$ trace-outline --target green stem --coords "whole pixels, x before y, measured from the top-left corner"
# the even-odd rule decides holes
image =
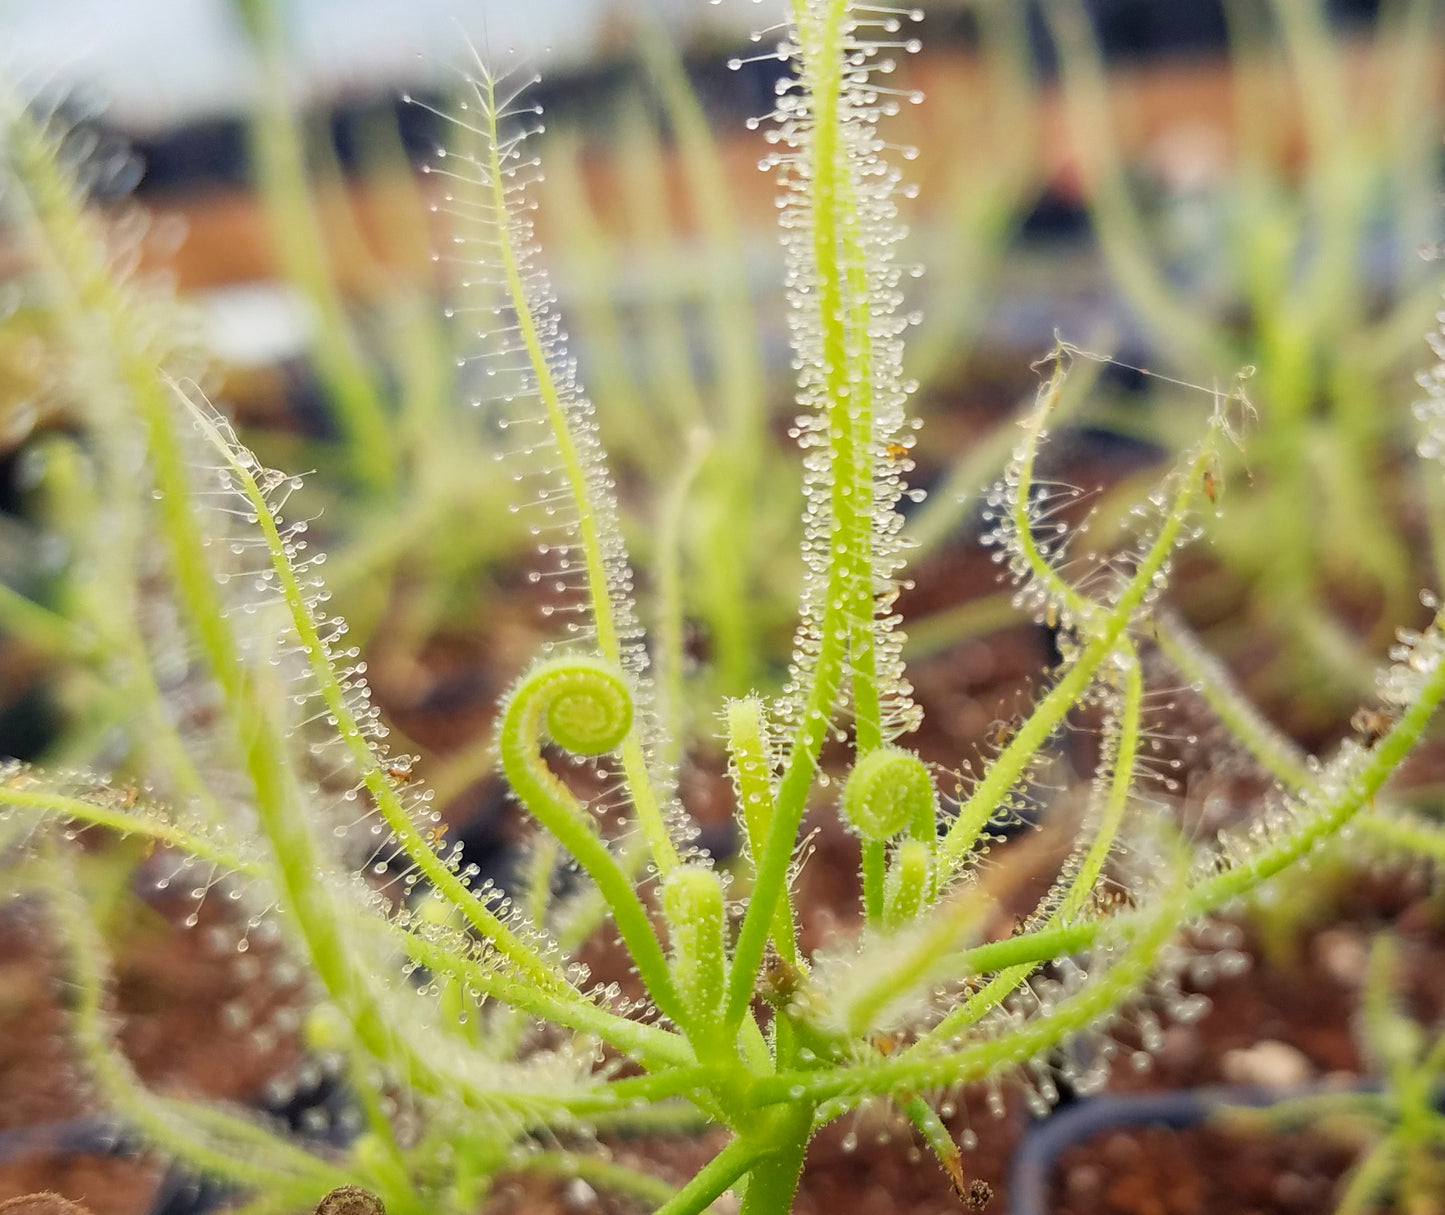
[[[1198,691],[1234,737],[1244,743],[1264,769],[1283,784],[1295,788],[1310,787],[1315,779],[1297,745],[1264,717],[1240,692],[1221,663],[1206,651],[1173,611],[1164,608],[1154,616],[1155,638],[1164,654]]]
[[[128,1123],[163,1150],[177,1153],[204,1171],[249,1186],[283,1188],[315,1197],[348,1180],[340,1170],[270,1134],[252,1122],[206,1106],[184,1104],[148,1093],[113,1043],[102,1001],[105,982],[102,960],[106,954],[89,911],[77,894],[77,877],[63,861],[58,849],[50,848],[42,864],[49,872],[46,895],[58,923],[76,997],[71,1013],[71,1029],[80,1044],[84,1060],[100,1090]]]
[[[504,146],[500,136],[494,78],[485,72],[478,88],[485,127],[487,185],[495,218],[496,249],[501,261],[508,299],[517,317],[517,327],[560,459],[569,499],[577,510],[577,535],[583,556],[592,617],[599,651],[613,666],[624,667],[614,594],[604,543],[604,530],[617,531],[615,521],[606,516],[578,446],[569,410],[553,373],[553,361],[537,322],[512,221],[513,210],[508,194]],[[659,804],[638,728],[634,726],[621,745],[621,757],[632,802],[655,862],[664,873],[679,862]],[[600,449],[588,458],[596,462],[601,460]]]
[[[1438,663],[1426,673],[1417,696],[1333,800],[1323,799],[1318,781],[1303,796],[1305,800],[1294,828],[1251,855],[1194,885],[1185,898],[1184,918],[1192,919],[1212,912],[1247,894],[1312,851],[1374,801],[1376,795],[1418,741],[1445,694],[1445,663]],[[1028,965],[1088,949],[1110,925],[1141,925],[1148,915],[1142,912],[1072,925],[1051,926],[1026,935],[984,945],[955,955],[951,962],[957,974],[978,974]],[[1385,837],[1393,833],[1388,820],[1371,816],[1360,821],[1366,831]],[[1411,846],[1407,824],[1403,825],[1401,843]],[[1432,627],[1442,627],[1439,615]]]
[[[595,820],[542,759],[543,724],[561,746],[581,755],[603,754],[633,735],[630,693],[618,674],[605,662],[565,656],[537,664],[512,693],[503,715],[499,743],[503,769],[511,786],[532,816],[563,845],[595,882],[609,908],[636,967],[657,1005],[679,1024],[687,1023],[686,1013],[678,997],[663,951],[630,880],[602,837]]]
[[[1010,512],[1014,538],[1034,580],[1038,583],[1050,603],[1062,607],[1065,622],[1086,627],[1098,611],[1098,606],[1080,594],[1060,576],[1039,550],[1033,535],[1033,522],[1030,515],[1035,463],[1045,424],[1061,394],[1072,361],[1063,349],[1057,347],[1053,353],[1054,369],[1049,380],[1039,391],[1037,405],[1021,424],[1026,432],[1023,454],[1016,467],[1016,483],[1011,498]]]
[[[12,120],[18,153],[28,158],[22,177],[35,195],[40,241],[54,259],[67,304],[103,321],[101,339],[114,363],[114,379],[139,425],[149,459],[156,530],[167,559],[172,591],[182,623],[220,692],[218,723],[235,745],[260,828],[276,862],[271,873],[294,919],[320,983],[347,1012],[360,1039],[378,1060],[417,1070],[434,1085],[439,1078],[416,1062],[403,1034],[395,1033],[341,935],[329,887],[317,878],[329,870],[311,836],[275,706],[287,699],[274,688],[260,688],[256,672],[244,657],[210,567],[203,513],[198,511],[185,446],[178,434],[173,388],[160,372],[161,354],[151,333],[137,327],[125,288],[109,274],[104,253],[42,145],[42,137]]]
[[[161,817],[149,817],[135,812],[136,806],[120,807],[99,804],[102,797],[108,800],[125,796],[108,789],[98,790],[94,801],[55,792],[47,788],[44,783],[21,772],[5,774],[0,787],[0,805],[8,805],[111,829],[121,835],[140,835],[210,863],[227,872],[256,877],[264,873],[264,868],[253,859],[242,857]],[[17,780],[26,780],[27,784],[17,784]]]
[[[775,811],[771,763],[763,705],[756,697],[730,701],[727,708],[728,743],[737,804],[740,808],[756,884],[756,868],[770,835]],[[780,955],[794,967],[799,966],[800,958],[796,942],[791,901],[785,898],[776,902],[771,937]]]
[[[739,1136],[731,1141],[683,1187],[656,1210],[655,1215],[696,1215],[707,1208],[724,1193],[766,1153],[767,1149],[752,1139]]]
[[[925,504],[910,520],[909,532],[915,546],[915,558],[927,556],[955,536],[968,510],[993,478],[1011,461],[1018,441],[1016,428],[1037,405],[1037,399],[1028,405],[1022,418],[1007,420],[986,435],[975,437],[964,454],[954,462],[941,483],[931,491]],[[1075,361],[1052,403],[1052,415],[1058,424],[1074,416],[1089,398],[1105,365],[1103,361],[1084,360],[1082,367]],[[907,650],[917,653],[916,646],[927,650],[931,642],[920,635],[920,620],[910,620]],[[999,610],[1011,602],[1011,594],[988,596],[976,601],[979,607],[1000,600]],[[1019,619],[1017,608],[1007,618],[1010,623]],[[936,614],[946,620],[950,608]],[[974,603],[960,605],[964,609],[975,607]]]
[[[1212,456],[1213,443],[1206,443],[1181,472],[1178,490],[1156,536],[1141,559],[1132,577],[1096,625],[1097,632],[1046,696],[1036,706],[959,809],[957,817],[940,845],[939,855],[944,874],[957,867],[971,851],[985,825],[1054,730],[1082,696],[1102,664],[1118,650],[1118,641],[1154,585],[1154,577],[1162,570],[1183,528],[1198,483]]]
[[[1142,670],[1134,646],[1126,641],[1119,652],[1129,661],[1124,674],[1123,699],[1110,726],[1108,738],[1114,752],[1107,794],[1095,835],[1052,919],[1064,923],[1072,922],[1085,910],[1101,877],[1104,865],[1117,839],[1134,785],[1140,735],[1143,694]]]
[[[664,1206],[679,1194],[676,1186],[649,1174],[596,1156],[558,1150],[548,1151],[526,1151],[513,1154],[508,1163],[509,1169],[516,1172],[535,1172],[563,1178],[579,1178],[601,1190],[641,1200],[651,1206]]]
[[[861,863],[864,912],[866,922],[874,926],[882,920],[884,907],[884,892],[886,869],[887,843],[881,840],[865,840],[862,845],[862,859]]]
[[[994,894],[984,882],[962,885],[936,908],[919,931],[896,940],[885,938],[886,959],[869,968],[867,984],[842,1009],[847,1037],[851,1040],[859,1039],[882,1020],[880,1014],[894,1002],[923,987],[930,981],[948,977],[940,969],[940,961],[948,957],[948,950],[965,931],[980,927]]]
[[[1424,671],[1416,697],[1330,801],[1313,792],[1307,798],[1296,827],[1257,852],[1167,901],[1161,909],[1095,921],[1062,931],[1053,943],[1059,950],[1087,948],[1104,930],[1132,932],[1135,940],[1124,963],[1114,967],[1100,984],[1057,1006],[1054,1012],[1003,1038],[945,1054],[930,1054],[916,1047],[897,1059],[829,1075],[787,1073],[755,1083],[752,1095],[759,1101],[777,1101],[797,1092],[819,1100],[848,1092],[885,1092],[898,1087],[920,1089],[972,1079],[1029,1056],[1085,1024],[1117,1003],[1140,977],[1139,964],[1161,946],[1177,923],[1197,918],[1239,898],[1288,867],[1338,831],[1371,800],[1416,743],[1445,695],[1445,662],[1438,661]],[[1035,948],[1047,937],[1039,933],[1030,944]],[[1432,627],[1439,628],[1445,621],[1438,617]],[[986,947],[971,952],[978,959]]]
[[[862,757],[883,744],[882,706],[878,672],[872,536],[874,497],[872,456],[874,371],[871,331],[871,300],[851,173],[840,173],[840,218],[841,251],[852,308],[850,337],[853,359],[848,371],[851,390],[844,409],[830,410],[830,426],[845,422],[851,428],[851,454],[835,447],[833,506],[841,537],[834,540],[831,560],[846,560],[850,567],[852,596],[849,658],[854,717],[855,752]]]
[[[457,977],[478,994],[527,1013],[543,1021],[596,1036],[645,1066],[653,1069],[693,1066],[697,1061],[687,1042],[676,1034],[613,1014],[586,1000],[544,990],[528,982],[509,978],[482,964],[415,933],[405,933],[400,943],[410,956],[433,971]]]
[[[1124,677],[1124,698],[1111,725],[1105,746],[1114,750],[1113,765],[1095,836],[1069,883],[1056,909],[1048,917],[1046,927],[1074,922],[1088,905],[1119,832],[1134,783],[1139,739],[1143,689],[1142,672],[1133,646],[1126,639],[1118,651],[1130,661]],[[1034,969],[1029,962],[1003,970],[948,1014],[915,1045],[922,1048],[947,1042],[1004,1000]]]
[[[778,1118],[770,1136],[771,1150],[750,1171],[739,1215],[787,1215],[792,1209],[803,1166],[807,1145],[812,1132],[812,1105],[795,1102],[785,1115]]]
[[[532,981],[556,990],[566,982],[493,914],[453,869],[432,848],[403,805],[382,760],[363,731],[317,629],[312,612],[286,550],[275,516],[249,465],[238,458],[236,448],[208,415],[182,396],[212,445],[227,462],[231,475],[255,511],[257,524],[264,538],[273,571],[310,670],[337,731],[379,812],[413,864],[467,919],[478,932]]]
[[[1174,932],[1185,907],[1177,892],[1135,936],[1122,957],[1083,991],[1055,1005],[1053,1010],[1002,1036],[950,1052],[909,1052],[900,1057],[825,1071],[787,1072],[755,1081],[749,1094],[756,1104],[817,1102],[830,1098],[924,1091],[969,1082],[1021,1063],[1091,1025],[1126,999],[1147,977],[1160,950]]]
[[[848,162],[839,145],[843,45],[842,22],[847,0],[830,0],[825,12],[814,16],[797,0],[792,9],[804,51],[801,67],[814,111],[808,212],[812,220],[816,303],[826,377],[825,394],[832,483],[827,582],[819,609],[817,651],[812,664],[810,689],[801,697],[800,716],[774,804],[773,822],[757,867],[757,881],[738,936],[728,995],[726,1025],[737,1026],[746,1010],[779,900],[783,897],[787,872],[822,745],[832,719],[850,648],[855,646],[860,572],[869,593],[868,619],[872,619],[871,556],[865,568],[856,564],[859,553],[871,554],[871,511],[860,512],[860,498],[871,504],[871,456],[857,445],[860,428],[853,408],[868,404],[855,402],[849,347],[840,255],[839,208],[848,199]],[[859,748],[876,744],[871,727],[860,718]],[[869,478],[866,487],[859,486],[865,469]]]
[[[404,1039],[389,1028],[342,938],[326,887],[316,877],[327,870],[311,837],[279,727],[240,652],[208,566],[181,445],[174,432],[170,407],[153,377],[137,385],[137,400],[146,429],[159,504],[160,530],[169,551],[174,588],[184,616],[223,695],[252,789],[261,829],[271,847],[280,884],[321,983],[352,1019],[357,1033],[379,1059],[391,1060]]]
[[[489,1086],[483,1088],[438,1069],[390,1021],[390,1006],[376,997],[371,980],[342,931],[342,905],[332,897],[333,885],[322,878],[331,868],[316,845],[304,808],[304,796],[291,767],[282,729],[270,707],[285,700],[278,687],[261,688],[250,664],[243,659],[210,571],[181,446],[159,383],[151,379],[149,393],[138,395],[147,429],[163,536],[169,552],[177,600],[221,691],[254,798],[258,822],[273,854],[275,876],[321,984],[346,1013],[359,1040],[377,1060],[397,1066],[421,1092],[448,1092],[485,1108],[515,1096]],[[566,1099],[528,1096],[520,1105],[569,1110]]]
[[[962,1199],[967,1197],[961,1150],[938,1114],[926,1100],[917,1096],[907,1099],[899,1098],[899,1102],[908,1117],[938,1160],[955,1192]]]

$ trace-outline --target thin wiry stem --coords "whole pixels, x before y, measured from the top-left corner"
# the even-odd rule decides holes
[[[220,430],[215,419],[178,390],[178,395],[219,455],[224,459],[232,477],[256,513],[256,524],[265,540],[271,564],[312,675],[343,742],[378,810],[414,865],[493,946],[531,980],[554,990],[565,983],[482,902],[446,862],[437,855],[400,801],[388,770],[359,724],[329,656],[268,501],[257,482],[252,468],[238,456],[237,446]]]
[[[495,78],[484,70],[476,87],[483,117],[487,183],[490,193],[503,278],[536,389],[546,413],[575,515],[585,569],[590,610],[599,652],[616,667],[627,668],[619,623],[620,570],[610,567],[604,533],[617,534],[609,499],[598,495],[596,482],[600,474],[600,455],[593,452],[590,469],[578,446],[574,419],[553,371],[555,353],[548,346],[538,321],[511,221],[512,203],[508,196],[508,169],[504,161],[510,150],[500,135]],[[630,795],[655,863],[666,873],[679,860],[660,807],[639,730],[636,726],[622,745],[621,756]]]

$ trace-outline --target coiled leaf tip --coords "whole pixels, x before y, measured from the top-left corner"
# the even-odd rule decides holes
[[[842,812],[846,821],[858,835],[869,842],[880,843],[906,831],[916,838],[932,839],[936,817],[936,796],[929,769],[916,754],[894,745],[885,745],[860,758],[845,782],[842,799]]]

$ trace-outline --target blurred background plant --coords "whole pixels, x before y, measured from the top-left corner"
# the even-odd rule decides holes
[[[1418,361],[1418,334],[1439,305],[1438,281],[1426,258],[1440,232],[1441,7],[1429,0],[1382,4],[1371,27],[1341,39],[1325,5],[1287,0],[1225,3],[1229,92],[1211,123],[1188,116],[1132,162],[1120,151],[1119,124],[1130,120],[1124,99],[1142,84],[1124,75],[1107,76],[1096,33],[1076,0],[1052,0],[1044,6],[1059,67],[1093,233],[1137,325],[1141,364],[1201,382],[1217,381],[1223,368],[1249,368],[1257,428],[1248,449],[1220,474],[1252,504],[1221,529],[1219,555],[1230,576],[1192,596],[1190,611],[1205,621],[1244,584],[1250,607],[1230,610],[1224,649],[1239,654],[1255,630],[1268,629],[1279,650],[1250,680],[1256,693],[1290,687],[1299,730],[1328,723],[1369,677],[1366,656],[1382,643],[1426,564],[1442,568],[1439,488],[1428,463],[1419,476],[1402,472],[1402,458],[1419,440],[1418,422],[1393,403],[1408,395],[1405,378]],[[1180,412],[1162,400],[1150,411],[1142,431],[1166,442]],[[1179,88],[1199,99],[1207,83],[1189,80]]]
[[[1135,60],[1106,75],[1104,54],[1133,10],[1054,0],[1038,8],[986,2],[934,5],[930,49],[898,66],[899,93],[927,92],[927,107],[904,106],[897,124],[919,187],[910,249],[929,269],[910,292],[924,322],[909,356],[929,439],[914,453],[932,493],[911,524],[924,558],[967,535],[975,504],[1013,443],[1005,420],[1026,389],[1020,370],[1054,333],[1195,385],[1220,383],[1249,366],[1259,434],[1217,477],[1229,493],[1261,497],[1276,524],[1225,522],[1218,557],[1190,594],[1192,622],[1221,625],[1226,650],[1251,665],[1250,691],[1267,702],[1288,688],[1290,726],[1319,738],[1339,722],[1419,577],[1436,510],[1389,475],[1416,434],[1398,399],[1437,295],[1419,251],[1438,234],[1440,4],[1395,0],[1368,23],[1334,25],[1323,3],[1243,1],[1175,22],[1185,37],[1216,33],[1229,59]],[[504,442],[468,405],[485,394],[469,361],[468,287],[434,250],[447,239],[436,190],[413,171],[438,144],[426,109],[447,95],[434,83],[402,110],[374,95],[297,109],[295,39],[303,23],[278,0],[233,0],[232,27],[251,58],[252,105],[244,130],[204,128],[138,139],[143,202],[178,203],[190,230],[164,225],[132,254],[198,288],[223,384],[247,439],[271,463],[318,469],[333,593],[368,654],[383,699],[425,699],[426,656],[455,645],[479,611],[509,616],[497,598],[519,538],[494,524],[504,487],[474,473]],[[547,171],[538,223],[621,476],[650,491],[623,495],[633,547],[650,583],[689,588],[675,627],[662,630],[676,680],[700,680],[719,695],[775,686],[784,668],[792,590],[782,564],[798,528],[785,449],[787,358],[781,341],[769,188],[739,121],[771,88],[770,35],[723,77],[701,43],[684,55],[658,17],[617,9],[598,34],[602,56],[548,87]],[[1175,450],[1185,415],[1166,377],[1103,364],[1089,437],[1116,479],[1153,458],[1130,439]],[[11,448],[20,458],[46,444],[43,340],[16,318],[5,333],[12,364]],[[915,623],[919,652],[947,647],[1016,619],[1005,598],[987,595]],[[10,702],[33,735],[10,748],[31,756],[71,696],[32,678],[9,681]],[[16,483],[30,546],[64,511],[53,484]],[[55,649],[32,599],[8,595],[0,609],[31,652]],[[472,738],[437,775],[444,793],[458,792],[488,767],[487,742]],[[138,170],[120,143],[104,195],[121,207]],[[203,155],[249,192],[184,182]],[[35,588],[45,556],[13,559],[8,588]],[[1064,411],[1088,395],[1080,376]],[[525,610],[503,627],[531,627]]]

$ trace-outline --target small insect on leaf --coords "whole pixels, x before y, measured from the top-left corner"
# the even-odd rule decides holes
[[[885,449],[885,453],[889,459],[896,462],[906,459],[909,455],[910,448],[906,444],[894,441],[887,444]]]
[[[1016,731],[1016,723],[1012,720],[998,720],[990,728],[988,740],[992,747],[997,751],[1001,751],[1012,739]]]
[[[770,951],[759,977],[758,992],[766,1001],[776,1007],[786,1004],[796,991],[803,977],[798,968],[774,951]]]
[[[1351,718],[1351,727],[1361,735],[1366,746],[1373,747],[1390,732],[1396,723],[1395,715],[1383,707],[1366,707],[1358,710]]]
[[[895,1055],[905,1045],[907,1038],[905,1034],[901,1032],[874,1034],[869,1040],[871,1045],[876,1052],[886,1058]]]
[[[1096,891],[1093,901],[1093,905],[1099,914],[1125,913],[1136,908],[1137,903],[1132,891],[1116,888],[1108,888]]]

